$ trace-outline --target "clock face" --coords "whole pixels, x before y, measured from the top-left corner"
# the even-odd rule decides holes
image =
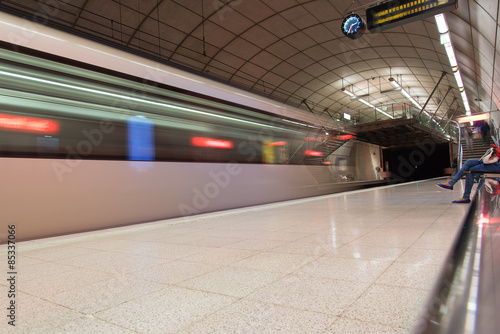
[[[343,27],[344,31],[348,34],[352,34],[358,31],[359,27],[360,29],[361,22],[359,18],[355,16],[350,16],[345,22]]]
[[[366,25],[364,21],[359,15],[355,14],[351,14],[344,19],[342,23],[342,27],[341,28],[343,33],[348,37],[354,39],[356,39],[362,36],[366,29]]]

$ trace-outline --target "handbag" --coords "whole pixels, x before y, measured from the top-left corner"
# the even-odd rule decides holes
[[[486,153],[478,160],[480,161],[484,164],[491,164],[495,163],[499,161],[499,158],[496,153],[496,148],[492,148],[494,147],[490,148],[486,151]]]

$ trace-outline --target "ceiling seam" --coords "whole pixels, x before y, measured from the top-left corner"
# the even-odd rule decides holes
[[[278,16],[282,17],[281,13],[290,9],[293,8],[302,6],[302,4],[297,4],[293,6],[281,11],[277,12],[275,11],[273,15],[269,16],[264,19],[254,23],[251,27],[242,32],[229,42],[226,45],[226,46],[238,38],[241,38],[247,42],[253,44],[247,40],[240,36],[250,30],[255,26],[259,26],[263,29],[270,33],[271,35],[276,36],[276,41],[267,46],[268,47],[272,46],[281,41],[288,44],[284,39],[277,36],[272,32],[259,25],[263,22],[273,17]],[[236,70],[239,71],[248,63],[250,63],[250,60],[265,50],[263,48],[261,51],[255,54],[252,58],[248,59],[244,59],[244,63]],[[294,55],[300,53],[300,50],[296,48],[292,45],[289,45],[297,51]],[[269,69],[269,73],[274,68],[279,65],[279,64]],[[262,76],[257,79],[262,80]],[[244,14],[239,13],[242,15]],[[286,36],[287,37],[290,35]]]
[[[161,0],[155,4],[152,8],[144,17],[139,23],[137,26],[137,27],[131,35],[129,39],[126,43],[126,46],[130,46],[129,45],[134,37],[135,37],[135,35],[139,30],[148,18],[150,18],[150,16],[153,21],[153,18],[151,16],[154,11],[156,11],[157,7],[158,7],[162,4],[164,0]],[[138,13],[141,14],[143,14],[139,11],[138,9]]]
[[[313,59],[314,63],[318,63],[323,66],[320,62],[330,58],[335,55],[325,47],[322,45],[327,42],[323,42],[321,43],[317,43],[307,49],[299,50],[298,54],[300,53],[309,58]],[[309,50],[317,46],[323,48],[329,55],[319,61],[308,56],[304,51]],[[329,32],[330,30],[326,24],[327,23],[335,21],[335,19],[330,20],[332,21],[322,22],[319,19],[317,24],[309,26],[308,28],[312,28],[311,27],[320,25],[325,27]],[[286,59],[282,59],[284,60],[279,64],[269,70],[270,72],[279,65],[284,62],[285,62],[291,66],[298,68],[297,67],[287,61],[287,60],[294,56],[291,56]],[[288,80],[299,85],[300,87],[291,94],[296,94],[296,92],[300,90],[302,87],[306,86],[306,84],[302,85],[299,84],[290,80],[290,78],[286,79],[284,80]],[[315,78],[312,74],[310,75],[314,78],[306,83],[309,83],[316,79],[325,84],[322,88],[329,84],[320,79]],[[309,11],[303,6],[308,3],[303,3],[305,4],[302,4],[303,9],[316,19],[316,17]],[[322,98],[321,102],[325,100],[329,97],[318,93]],[[316,105],[320,105],[320,108],[326,109],[329,107],[326,107],[322,105],[321,106],[319,101]],[[315,94],[317,92],[310,90],[313,92],[312,93],[308,95],[308,98]],[[328,72],[322,73],[325,74],[332,71],[327,67],[324,67],[328,70],[326,71]],[[329,42],[333,40],[338,40],[341,38],[336,37],[337,38],[327,41]],[[285,12],[281,10],[280,15],[280,17],[282,12]],[[333,35],[336,36],[335,35],[332,31],[332,35]],[[299,29],[300,32],[303,29]],[[299,70],[298,74],[301,70],[299,68]],[[307,98],[304,97],[305,101]]]
[[[81,15],[84,10],[84,9],[87,5],[89,0],[85,0],[83,4],[75,16],[75,19],[72,26],[74,29],[77,25],[77,23]]]
[[[238,35],[237,35],[227,43],[224,47],[220,48],[216,54],[212,57],[209,57],[210,61],[205,64],[203,71],[205,72],[210,63],[215,60],[215,57],[228,45],[239,37],[240,39],[242,34],[250,30],[250,29],[273,16],[277,16],[277,15],[281,16],[281,13],[290,9],[291,8],[296,7],[303,6],[303,4],[298,4],[291,7],[289,7],[279,12],[275,12],[272,16],[269,16],[262,20],[257,22],[251,21],[255,23],[250,27],[242,32]],[[228,81],[231,81],[237,74],[241,69],[244,66],[248,63],[250,63],[250,60],[264,50],[262,50],[249,59],[241,59],[244,61],[242,65],[238,68],[236,68],[236,72],[231,76],[229,77]],[[254,88],[256,84],[258,84],[262,81],[262,76],[258,77],[254,77],[259,80],[248,88],[250,89]],[[279,86],[275,86],[271,93],[265,95],[271,95],[275,92],[279,92]],[[187,36],[190,36],[200,25],[199,23]],[[284,40],[284,38],[280,38],[277,36],[277,41],[271,45]],[[206,18],[205,21],[214,15],[218,11],[215,11]],[[293,95],[297,90],[293,92],[286,92],[289,96]],[[254,44],[243,38],[242,39],[249,43]],[[293,55],[295,55],[302,52],[297,49],[298,52]],[[311,0],[306,3],[314,2],[316,0]],[[232,9],[236,11],[242,16],[244,14],[239,13],[236,9]],[[226,30],[228,29],[218,26],[222,29]],[[184,41],[178,44],[180,47]],[[252,63],[253,65],[260,67],[260,66]],[[298,101],[302,97],[297,97]],[[231,3],[227,3],[225,6],[229,5]],[[268,31],[270,33],[274,35],[272,32]],[[288,79],[282,78],[286,81]],[[233,54],[236,57],[241,58]],[[268,70],[262,68],[266,71]],[[257,46],[257,44],[256,47],[261,48]],[[288,100],[283,100],[286,101]]]

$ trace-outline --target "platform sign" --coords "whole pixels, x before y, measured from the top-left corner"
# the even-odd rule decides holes
[[[367,27],[369,31],[373,33],[382,31],[418,20],[424,19],[428,17],[436,15],[443,12],[455,9],[458,7],[458,0],[391,0],[367,9],[366,13]]]

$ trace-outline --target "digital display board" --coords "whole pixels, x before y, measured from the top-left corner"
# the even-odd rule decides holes
[[[382,31],[408,23],[426,18],[447,11],[458,8],[458,0],[392,0],[367,9],[366,13],[367,25],[368,30],[373,33]]]

